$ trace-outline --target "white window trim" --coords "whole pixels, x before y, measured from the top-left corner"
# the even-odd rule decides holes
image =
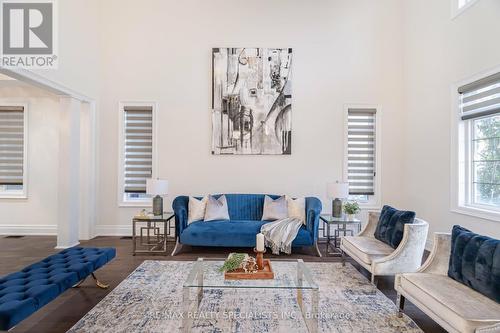
[[[124,110],[125,106],[152,107],[153,124],[152,133],[153,148],[152,165],[152,178],[157,178],[157,165],[158,161],[157,154],[157,116],[158,104],[157,102],[143,101],[131,101],[129,102],[125,101],[119,103],[118,121],[119,125],[118,164],[118,190],[117,195],[119,207],[152,207],[152,199],[148,198],[133,200],[125,200],[124,195],[124,143],[125,141]]]
[[[23,142],[24,143],[23,148],[23,191],[0,191],[0,199],[28,199],[28,172],[29,168],[28,163],[28,143],[29,145],[28,136],[28,129],[29,125],[28,120],[29,119],[28,115],[29,111],[28,102],[14,102],[10,100],[6,99],[0,99],[0,105],[11,106],[22,106],[23,108],[24,135]]]
[[[379,105],[369,104],[344,104],[344,127],[343,138],[344,142],[343,147],[343,178],[345,182],[347,182],[348,176],[348,158],[347,154],[348,150],[348,109],[355,109],[359,108],[376,109],[375,124],[375,166],[375,195],[369,197],[368,202],[358,202],[361,209],[366,210],[380,210],[382,206],[381,201],[382,194],[381,191],[381,156],[382,126],[381,128],[382,109]]]
[[[450,184],[450,211],[469,216],[500,222],[500,210],[483,205],[475,204],[470,204],[471,201],[469,197],[470,193],[468,180],[472,177],[469,163],[465,158],[471,154],[470,149],[471,121],[466,122],[461,120],[460,109],[460,96],[458,92],[458,87],[471,83],[488,76],[500,72],[500,66],[490,70],[482,72],[471,77],[456,83],[451,86],[451,147]]]
[[[466,11],[466,10],[470,8],[480,0],[473,0],[463,6],[464,7],[459,8],[459,0],[451,0],[451,18],[452,20],[456,18]]]

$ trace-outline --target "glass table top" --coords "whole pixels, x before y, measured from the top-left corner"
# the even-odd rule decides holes
[[[206,259],[200,258],[194,264],[183,286],[184,287],[223,288],[254,288],[289,289],[318,289],[318,285],[315,282],[309,269],[301,259],[295,260],[271,260],[271,266],[274,273],[274,279],[252,280],[225,280],[224,273],[219,271],[223,264],[225,259]]]
[[[341,223],[345,224],[354,223],[359,223],[362,221],[356,218],[350,220],[347,216],[337,217],[333,217],[332,215],[328,214],[321,214],[320,217],[323,221],[330,223]]]
[[[158,221],[163,221],[171,218],[175,215],[174,214],[173,212],[165,212],[161,215],[154,215],[150,214],[142,216],[140,215],[135,215],[133,218],[134,220],[139,221],[143,221],[147,222],[147,221],[151,222]]]

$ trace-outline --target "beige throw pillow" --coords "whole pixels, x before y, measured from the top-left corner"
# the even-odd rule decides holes
[[[305,198],[298,198],[294,199],[290,197],[287,197],[288,215],[289,218],[297,218],[301,220],[304,225],[306,225],[306,221],[305,202]]]
[[[220,196],[218,200],[213,196],[209,195],[206,208],[204,219],[207,223],[208,221],[223,220],[229,220],[228,206],[227,201],[225,195]]]
[[[264,201],[262,221],[271,221],[283,219],[288,217],[287,204],[286,196],[282,196],[274,200],[270,197],[266,195]]]
[[[188,208],[188,225],[193,222],[197,221],[204,220],[208,197],[204,196],[201,200],[191,196],[189,197]]]

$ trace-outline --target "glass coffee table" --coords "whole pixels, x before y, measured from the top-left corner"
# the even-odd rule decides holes
[[[318,317],[319,287],[313,280],[311,272],[301,259],[295,260],[272,260],[271,264],[275,275],[274,279],[260,280],[224,280],[224,273],[219,272],[219,268],[223,265],[224,259],[207,259],[199,258],[194,264],[183,286],[183,303],[182,305],[183,317],[182,332],[189,332],[193,323],[193,318],[190,314],[198,312],[199,307],[203,298],[203,294],[204,289],[250,289],[275,290],[279,289],[292,290],[296,290],[296,299],[309,332],[317,332],[318,328]],[[309,292],[311,293],[309,310],[304,303],[304,292]],[[190,299],[192,294],[195,295],[194,299]]]

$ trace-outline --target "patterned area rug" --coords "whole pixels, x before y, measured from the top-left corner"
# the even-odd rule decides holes
[[[182,286],[193,262],[159,261],[145,261],[128,277],[68,331],[70,332],[179,332],[182,324]],[[339,263],[307,263],[320,289],[319,314],[319,332],[422,332],[416,324],[407,316],[398,319],[396,306],[351,265],[347,263],[344,267]],[[206,289],[198,312],[194,314],[192,332],[288,332],[308,332],[296,300],[296,291],[267,289]],[[307,290],[304,294],[307,302]]]

